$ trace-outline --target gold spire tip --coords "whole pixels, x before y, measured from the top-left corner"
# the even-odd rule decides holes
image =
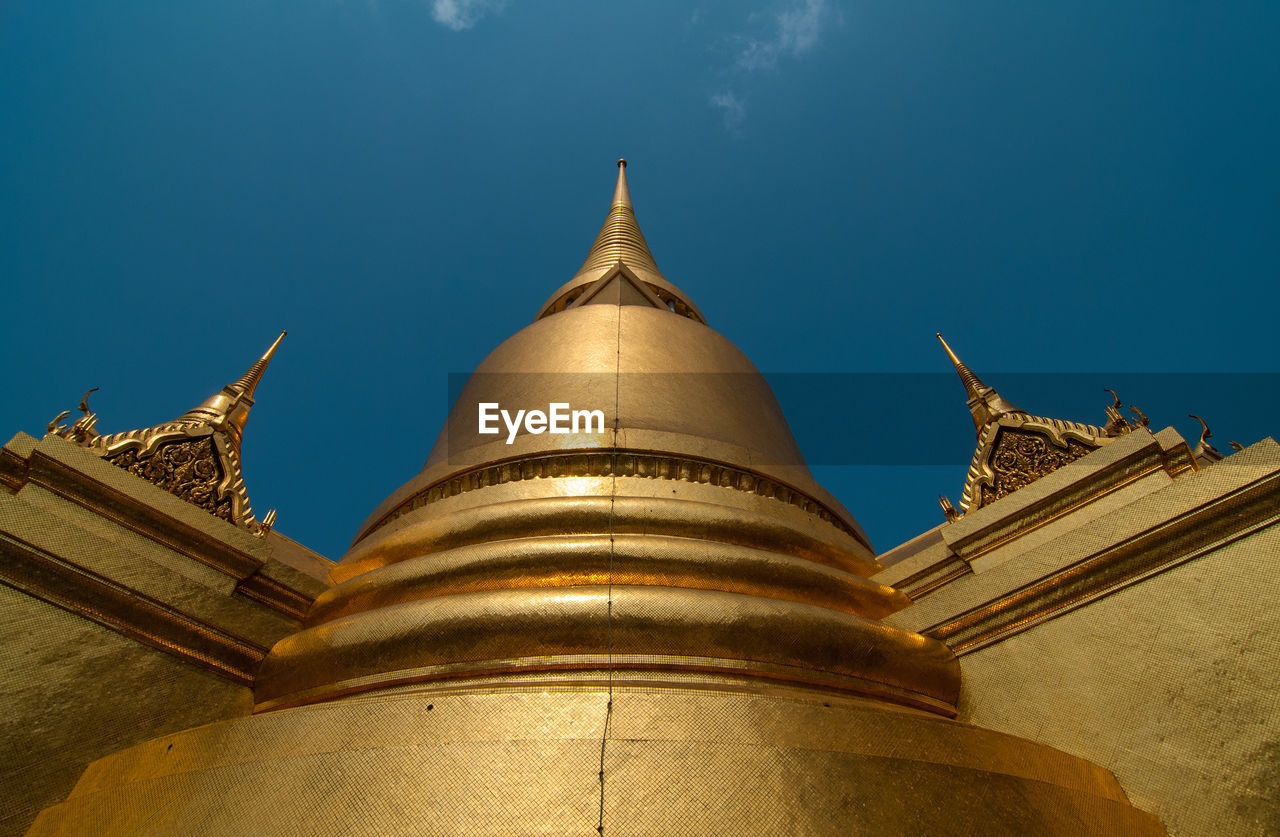
[[[936,332],[935,335],[952,361],[955,363],[959,363],[959,358],[957,357],[952,349],[940,332]]]
[[[282,341],[288,332],[283,329],[280,334],[262,356],[262,357],[251,366],[240,379],[230,386],[238,389],[246,395],[252,397],[258,383]]]
[[[626,175],[626,160],[621,158],[618,162],[619,173],[612,204],[616,206],[620,205],[629,208],[632,206]]]
[[[980,397],[987,388],[981,381],[960,359],[940,333],[935,334],[962,380],[967,394],[971,399]]]
[[[986,424],[1005,414],[1024,412],[1002,398],[995,390],[984,384],[972,370],[963,363],[940,333],[935,333],[961,379],[967,396],[967,400],[976,430],[980,433]]]
[[[617,165],[621,168],[625,168],[627,165],[627,160],[624,158],[618,158]]]

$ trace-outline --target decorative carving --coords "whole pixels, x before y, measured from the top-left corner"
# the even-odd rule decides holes
[[[82,415],[74,424],[69,427],[59,423],[72,411],[63,411],[48,424],[46,431],[51,434],[56,435],[81,445],[88,445],[93,443],[101,436],[95,429],[97,415],[91,411],[88,404],[89,395],[99,390],[98,386],[86,391],[78,407]]]
[[[94,454],[255,535],[265,537],[271,527],[255,520],[244,483],[239,456],[240,443],[257,385],[286,333],[282,331],[269,348],[239,379],[173,421],[151,427],[106,435],[96,432],[97,415],[89,410],[88,398],[97,388],[87,391],[78,406],[82,416],[70,427],[59,423],[71,413],[64,411],[48,424],[48,432],[73,442]]]
[[[980,435],[958,506],[962,514],[990,503],[1033,481],[1037,478],[1112,441],[1114,437],[1108,436],[1101,427],[1024,414],[1016,416],[1007,416],[986,425]],[[999,481],[995,463],[999,455],[1007,451],[996,451],[1002,443],[1011,445],[1019,435],[1045,441],[1044,454],[1038,459],[1028,450],[1027,458],[1040,462],[1040,467],[1029,465],[1021,468],[1007,467],[1005,477]],[[1013,445],[1001,461],[1011,466],[1017,457],[1017,447]]]
[[[948,520],[989,504],[1138,428],[1147,428],[1150,420],[1139,408],[1129,406],[1139,422],[1134,426],[1121,412],[1123,404],[1115,390],[1105,389],[1113,397],[1113,403],[1106,408],[1107,424],[1101,428],[1086,424],[1030,415],[1011,405],[985,384],[961,361],[939,333],[938,338],[964,384],[969,408],[977,431],[978,441],[959,503],[959,512],[949,508],[945,498],[939,498]]]
[[[1115,390],[1104,387],[1104,391],[1110,393],[1113,398],[1113,404],[1104,409],[1109,419],[1102,431],[1109,436],[1117,436],[1125,434],[1131,431],[1133,427],[1121,412],[1123,404]]]
[[[818,502],[786,486],[760,474],[716,463],[671,455],[606,450],[546,455],[482,466],[428,486],[402,501],[367,531],[364,538],[397,518],[430,504],[455,495],[489,486],[530,479],[564,477],[634,477],[676,480],[714,485],[755,494],[797,507],[857,539],[862,538],[834,513]]]
[[[1196,415],[1189,414],[1189,418],[1197,420],[1202,428],[1199,439],[1193,450],[1193,455],[1199,460],[1214,462],[1222,459],[1223,455],[1207,441],[1213,435],[1204,419]]]
[[[948,522],[952,522],[956,520],[961,516],[960,512],[956,509],[947,496],[943,495],[939,495],[939,502],[945,517]]]
[[[1004,427],[1000,429],[989,460],[993,477],[991,484],[981,486],[981,499],[979,507],[989,504],[1095,450],[1097,446],[1088,445],[1073,439],[1064,439],[1065,446],[1057,446],[1047,435]]]
[[[200,438],[169,442],[159,445],[150,456],[139,456],[140,449],[132,447],[105,457],[106,461],[145,479],[184,500],[203,509],[228,522],[233,522],[232,497],[220,495],[219,488],[225,477],[211,435]]]

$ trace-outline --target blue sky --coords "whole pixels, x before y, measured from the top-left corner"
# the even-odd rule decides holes
[[[214,4],[1,1],[0,10],[0,265],[6,313],[0,348],[6,360],[0,434],[36,433],[91,386],[103,433],[156,424],[179,414],[240,374],[282,327],[291,331],[260,389],[244,445],[248,489],[257,509],[279,508],[279,530],[335,558],[366,514],[421,466],[447,409],[448,373],[469,371],[575,272],[605,216],[618,156],[626,156],[637,213],[661,269],[763,370],[773,373],[949,373],[932,333],[940,330],[977,372],[1027,411],[1101,424],[1105,387],[1121,377],[1154,424],[1194,436],[1189,411],[1208,418],[1219,448],[1276,434],[1279,419],[1277,342],[1275,325],[1280,274],[1280,6],[1274,3],[743,2],[669,3],[228,0]],[[941,520],[936,495],[958,496],[972,446],[958,382],[951,407],[928,417],[956,449],[934,465],[816,468],[883,550]],[[873,444],[908,452],[919,440],[870,392]]]

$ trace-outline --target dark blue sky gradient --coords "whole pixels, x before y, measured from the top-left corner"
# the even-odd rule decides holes
[[[281,531],[335,558],[376,503],[417,472],[445,416],[449,373],[466,371],[533,317],[543,300],[575,272],[606,214],[617,156],[627,156],[636,210],[659,265],[760,368],[771,373],[948,372],[932,333],[939,330],[986,380],[1028,411],[1098,424],[1116,373],[1143,391],[1125,397],[1195,439],[1188,411],[1208,418],[1221,448],[1275,434],[1280,418],[1274,376],[1224,398],[1202,373],[1276,373],[1280,266],[1280,6],[1272,2],[1181,3],[807,2],[619,4],[515,0],[459,32],[434,20],[429,2],[4,2],[0,3],[0,262],[5,316],[0,341],[6,372],[0,434],[36,433],[91,386],[103,433],[151,425],[176,416],[239,375],[283,327],[291,332],[260,389],[245,441],[246,480],[256,509],[278,508]],[[949,465],[815,468],[884,550],[941,520],[936,494],[959,495],[971,450],[965,436]],[[917,416],[905,434],[886,398],[861,396],[883,447],[919,445]],[[1001,373],[1070,373],[1070,392],[1003,384]],[[932,417],[941,434],[970,426],[957,382],[951,407]],[[825,445],[807,429],[797,434],[807,451]]]

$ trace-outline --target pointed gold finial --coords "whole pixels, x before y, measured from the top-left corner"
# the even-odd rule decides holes
[[[620,205],[630,208],[632,205],[627,181],[625,173],[627,162],[625,158],[620,158],[617,163],[619,170],[618,179],[615,188],[612,205]]]
[[[626,159],[618,159],[618,177],[608,216],[577,275],[591,271],[610,268],[621,261],[634,270],[642,270],[662,277],[636,220],[626,177]]]
[[[954,351],[940,333],[935,334],[961,378],[967,394],[970,399],[980,398],[986,392],[990,390],[958,357]]]
[[[254,402],[253,395],[260,380],[276,351],[287,332],[283,330],[263,355],[237,380],[206,400],[200,405],[184,414],[179,420],[203,423],[226,432],[235,447],[239,448],[249,411]]]
[[[1003,399],[995,390],[985,384],[963,363],[940,333],[935,333],[960,377],[968,397],[967,401],[976,429],[979,433],[989,423],[1006,414],[1024,412]]]
[[[283,330],[259,360],[254,363],[239,380],[229,386],[232,388],[238,388],[247,396],[252,397],[258,383],[287,332]]]

